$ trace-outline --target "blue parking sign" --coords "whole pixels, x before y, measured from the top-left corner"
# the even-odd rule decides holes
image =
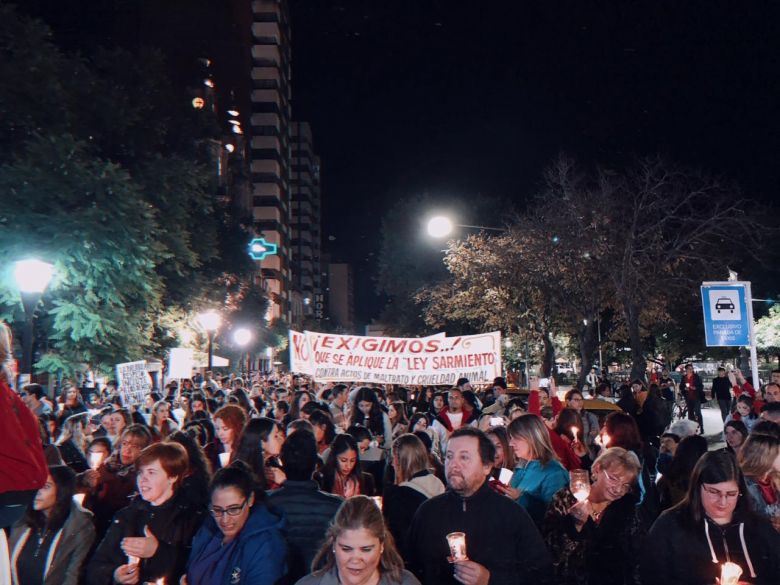
[[[702,284],[701,288],[706,345],[710,347],[717,346],[723,347],[750,346],[750,335],[752,312],[748,304],[749,300],[748,283],[728,282],[711,282]]]

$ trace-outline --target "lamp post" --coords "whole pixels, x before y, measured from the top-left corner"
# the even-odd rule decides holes
[[[198,317],[201,327],[206,331],[208,339],[208,365],[207,369],[211,372],[213,361],[213,342],[214,336],[221,323],[221,317],[217,312],[212,310],[200,314]]]
[[[445,216],[433,216],[427,223],[426,227],[428,235],[434,238],[442,238],[448,236],[453,232],[455,227],[502,232],[508,231],[504,228],[485,226],[462,224],[456,224],[449,218]]]
[[[33,371],[32,362],[35,310],[53,275],[54,269],[53,265],[36,259],[27,259],[16,262],[14,269],[14,278],[20,292],[26,318],[23,333],[23,345],[22,366],[19,374],[28,374],[31,381]]]
[[[243,352],[245,347],[252,341],[252,334],[250,330],[246,328],[238,328],[233,333],[233,341],[242,349],[241,366],[241,371],[242,377],[245,372],[245,359],[249,356],[244,356]]]

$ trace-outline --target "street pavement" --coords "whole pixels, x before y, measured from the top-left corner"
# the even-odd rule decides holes
[[[702,407],[702,413],[704,424],[704,435],[707,440],[711,450],[722,448],[726,446],[723,436],[723,422],[721,416],[720,409],[717,407]]]

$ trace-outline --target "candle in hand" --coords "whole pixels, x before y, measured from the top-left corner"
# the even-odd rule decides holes
[[[446,536],[450,550],[451,558],[450,556],[451,561],[459,561],[468,560],[466,552],[466,535],[462,532],[453,532]]]
[[[573,440],[575,443],[578,439],[578,428],[573,426],[572,428],[571,426],[571,432],[573,436]]]
[[[726,562],[721,567],[720,585],[738,585],[740,577],[743,571],[739,565],[731,562]]]

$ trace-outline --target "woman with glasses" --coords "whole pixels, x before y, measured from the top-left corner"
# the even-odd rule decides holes
[[[641,468],[635,453],[616,447],[604,451],[593,463],[590,474],[592,484],[586,497],[579,502],[568,485],[554,496],[544,520],[542,534],[553,557],[557,583],[564,585],[622,585],[635,583],[638,561],[639,530],[634,514],[636,499],[632,487]]]
[[[780,536],[767,520],[752,513],[743,476],[733,456],[724,450],[710,451],[701,457],[693,470],[686,498],[675,507],[662,513],[653,526],[645,543],[641,563],[643,585],[713,585],[720,576],[721,566],[727,562],[736,563],[742,570],[742,581],[762,585],[776,584],[780,569]]]
[[[250,470],[242,462],[238,461],[218,471],[211,482],[210,517],[203,524],[194,537],[186,575],[182,582],[187,585],[220,585],[226,583],[273,584],[285,574],[286,545],[282,532],[284,520],[265,504],[264,492],[256,489]]]

